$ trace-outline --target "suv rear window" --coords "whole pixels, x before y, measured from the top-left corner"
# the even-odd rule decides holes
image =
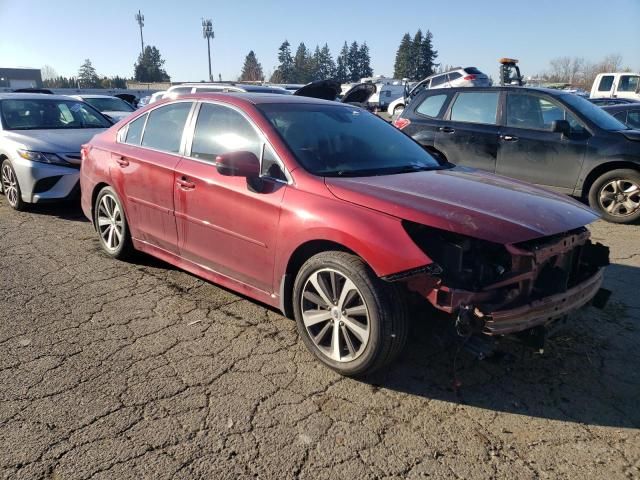
[[[437,117],[444,104],[446,100],[447,96],[446,94],[439,94],[426,97],[422,103],[416,108],[416,113],[430,117]]]
[[[482,72],[476,68],[474,67],[467,67],[463,69],[467,74],[473,74],[477,75],[482,74]]]
[[[451,120],[455,121],[488,124],[495,124],[496,121],[499,92],[467,92],[459,93],[451,110]]]

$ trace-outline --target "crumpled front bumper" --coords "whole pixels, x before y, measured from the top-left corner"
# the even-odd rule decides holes
[[[484,313],[480,307],[481,317],[484,323],[483,333],[490,335],[501,335],[514,333],[550,323],[580,308],[592,300],[598,292],[602,284],[604,268],[600,268],[593,276],[565,292],[549,296],[512,309],[500,310]]]

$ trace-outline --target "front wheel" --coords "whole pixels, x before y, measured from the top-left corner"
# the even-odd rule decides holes
[[[590,206],[600,212],[605,220],[615,223],[632,223],[640,219],[640,172],[630,169],[618,169],[607,172],[596,179],[589,191],[589,202]]]
[[[25,204],[22,199],[20,187],[14,170],[8,159],[3,161],[1,167],[1,172],[2,190],[10,206],[14,209],[18,211],[24,210]]]
[[[392,361],[402,349],[407,339],[408,320],[402,295],[396,288],[379,279],[370,268],[358,257],[347,252],[331,251],[314,255],[303,265],[294,282],[294,312],[299,333],[306,347],[323,363],[342,375],[351,376],[368,374]]]
[[[129,256],[132,252],[133,248],[126,218],[120,199],[112,188],[107,186],[102,189],[97,196],[94,208],[94,223],[99,236],[100,245],[105,253],[114,258],[123,259]]]

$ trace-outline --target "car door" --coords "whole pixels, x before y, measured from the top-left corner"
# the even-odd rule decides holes
[[[597,98],[610,98],[614,96],[614,75],[601,75],[595,92],[592,91],[592,97]]]
[[[111,155],[112,164],[110,170],[114,185],[123,199],[132,235],[135,239],[140,240],[174,253],[177,253],[177,236],[173,200],[174,169],[180,160],[180,153],[185,125],[194,102],[184,101],[158,107],[131,122],[118,133],[119,140]]]
[[[185,156],[176,167],[174,193],[176,218],[180,252],[182,257],[194,263],[267,292],[273,292],[273,263],[281,203],[287,184],[284,168],[263,135],[243,113],[232,107],[212,102],[202,102],[192,128],[193,134]],[[215,160],[218,155],[235,151],[251,151],[262,160],[263,177],[256,179],[221,175],[216,169]]]
[[[409,105],[408,112],[402,116],[411,121],[402,130],[425,147],[435,147],[435,139],[440,127],[447,125],[442,119],[443,110],[446,110],[447,101],[452,95],[448,93],[440,91],[426,91],[426,95],[422,95]]]
[[[499,102],[501,94],[500,90],[466,91],[461,91],[457,93],[445,117],[449,119],[444,125],[440,126],[436,135],[435,146],[437,150],[443,153],[449,162],[477,168],[491,172],[495,171],[500,130],[497,120]]]
[[[547,95],[528,92],[512,92],[508,93],[506,98],[504,126],[500,140],[496,173],[532,183],[552,187],[564,192],[572,192],[583,164],[589,135],[584,127],[561,103]],[[571,126],[571,133],[567,135],[550,131],[553,120],[567,120]]]

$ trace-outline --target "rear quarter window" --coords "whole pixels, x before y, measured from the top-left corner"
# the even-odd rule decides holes
[[[146,114],[142,116],[129,123],[124,137],[123,142],[124,143],[132,145],[140,145],[142,133],[147,116]]]

